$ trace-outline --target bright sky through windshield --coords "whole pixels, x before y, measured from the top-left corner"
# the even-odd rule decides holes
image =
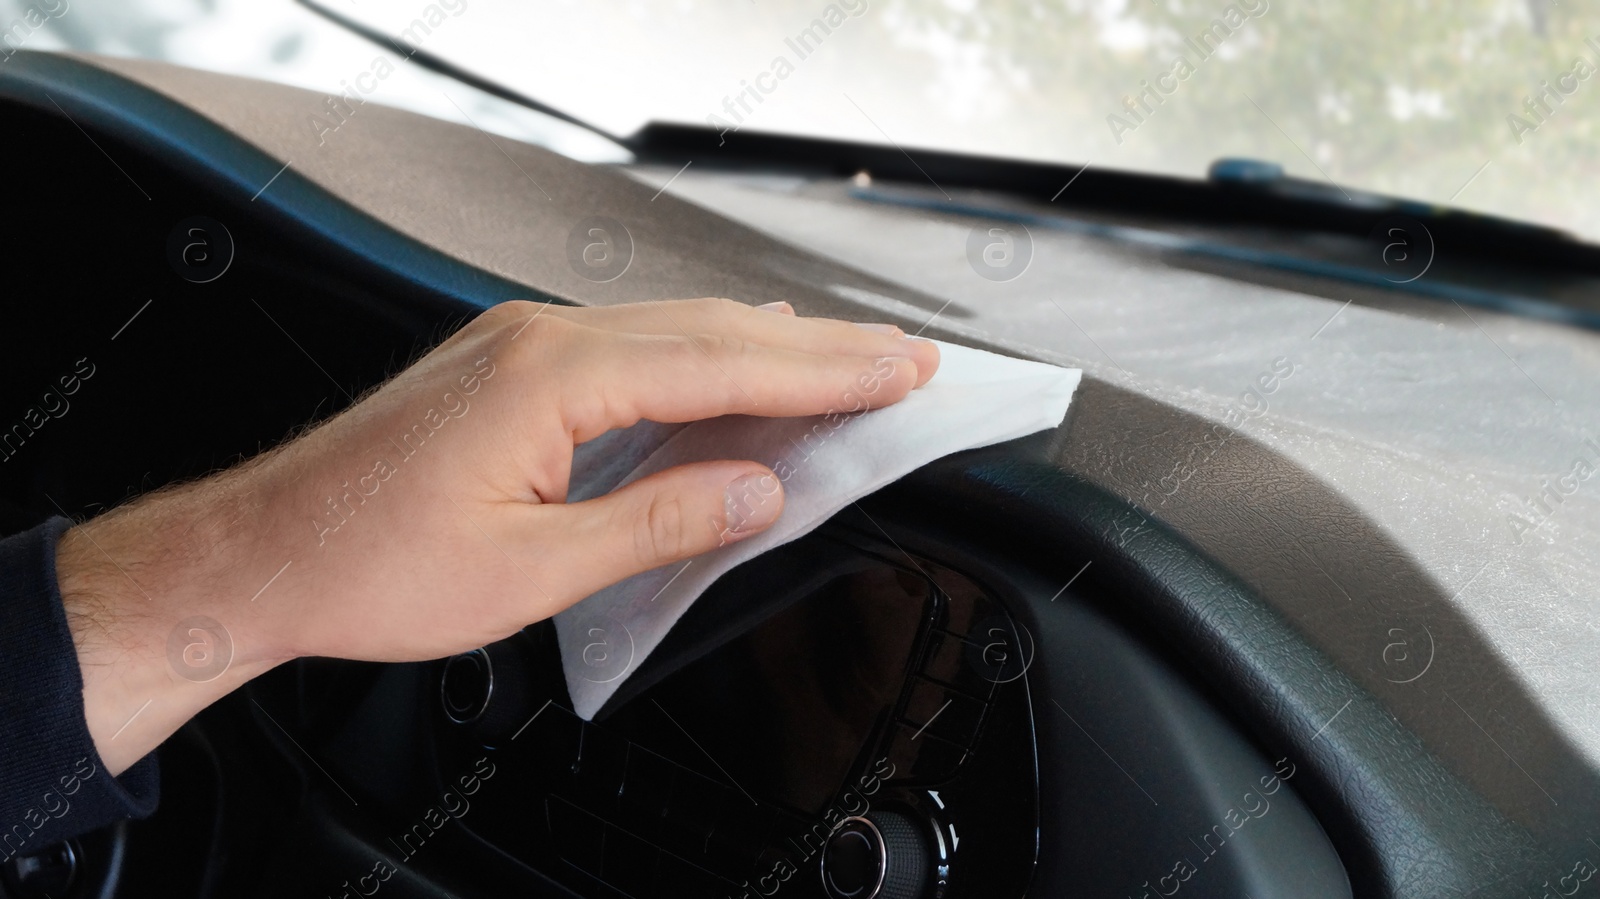
[[[400,74],[368,99],[452,118],[463,102],[484,128],[543,142],[584,158],[605,158],[596,144],[460,92],[454,104],[404,56],[413,45],[621,134],[652,119],[825,136],[1200,177],[1219,156],[1244,156],[1276,161],[1302,177],[1537,222],[1600,241],[1600,205],[1592,195],[1600,157],[1595,124],[1600,98],[1600,0],[1058,0],[688,0],[594,4],[563,0],[316,0],[392,36],[392,49],[379,49],[351,35],[330,41],[331,26],[288,0],[0,0],[0,24],[19,46],[145,56],[330,90],[357,79],[383,54]]]
[[[1282,163],[1293,173],[1366,189],[1522,218],[1600,238],[1600,206],[1585,188],[1600,163],[1593,122],[1600,86],[1600,18],[1584,0],[1352,0],[1338,3],[1279,0],[1068,0],[1057,4],[1009,0],[782,0],[609,4],[464,0],[430,5],[412,0],[325,1],[397,37],[621,133],[654,118],[810,134],[1198,176],[1220,156],[1253,156]]]

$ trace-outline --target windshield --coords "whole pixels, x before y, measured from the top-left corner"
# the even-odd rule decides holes
[[[507,0],[309,0],[386,36],[381,49],[332,25],[292,0],[0,0],[0,62],[17,49],[66,49],[148,57],[333,91],[358,90],[378,53],[394,71],[366,99],[459,120],[595,162],[620,160],[615,148],[579,131],[449,82],[403,60],[417,49],[620,135],[654,120],[865,141],[907,149],[927,148],[1200,178],[1218,157],[1247,157],[1278,163],[1299,177],[1533,222],[1600,240],[1600,208],[1586,190],[1600,165],[1594,112],[1600,87],[1600,23],[1589,0],[1352,0],[1340,3],[1275,0],[989,0],[675,0],[669,3],[598,4]]]
[[[1340,3],[1269,0],[1071,0],[1049,3],[1008,0],[729,0],[617,5],[515,0],[362,0],[324,0],[329,9],[390,35],[401,50],[416,48],[623,135],[652,120],[820,136],[928,148],[1197,177],[1218,157],[1250,157],[1279,163],[1296,176],[1561,227],[1590,240],[1600,236],[1600,206],[1585,189],[1600,164],[1593,111],[1600,91],[1600,25],[1582,0],[1466,0],[1449,4],[1419,0],[1356,0]]]

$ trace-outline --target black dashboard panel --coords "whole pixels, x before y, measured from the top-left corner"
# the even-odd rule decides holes
[[[320,192],[301,209],[334,229],[349,226],[354,242],[327,241],[300,220],[253,205],[248,196],[216,188],[217,173],[169,157],[160,161],[107,133],[92,141],[59,113],[8,102],[6,164],[30,175],[13,181],[0,240],[17,261],[6,285],[7,376],[0,385],[0,400],[8,411],[0,518],[9,533],[64,509],[79,513],[92,501],[108,504],[165,482],[201,475],[271,445],[297,427],[342,408],[360,391],[398,369],[475,311],[473,303],[535,293],[478,273],[454,271],[435,253],[406,244]],[[203,281],[181,260],[186,244],[230,241],[232,262],[216,280]],[[75,373],[82,380],[63,404],[47,395],[60,378]],[[107,440],[116,447],[117,465],[106,464]],[[26,418],[32,408],[49,411],[45,420]],[[203,444],[193,438],[202,425],[207,435]],[[182,237],[175,260],[169,242]],[[381,238],[364,240],[363,225]]]
[[[547,624],[484,651],[495,693],[474,703],[472,679],[443,684],[449,663],[380,666],[309,659],[281,669],[209,709],[165,747],[162,810],[126,828],[117,895],[270,896],[355,894],[380,881],[384,895],[768,895],[821,889],[808,832],[865,802],[903,814],[927,848],[931,892],[946,861],[949,895],[1451,895],[1492,867],[1496,883],[1535,882],[1549,855],[1427,753],[1420,742],[1235,578],[1177,534],[1063,463],[1082,420],[1117,414],[1182,416],[1091,381],[1061,430],[943,460],[888,488],[815,534],[731,572],[697,604],[594,724],[569,713]],[[7,169],[34,173],[16,184],[3,237],[25,263],[8,284],[4,408],[24,408],[82,358],[94,364],[67,412],[30,432],[0,469],[0,501],[7,533],[62,509],[81,515],[249,455],[341,407],[489,303],[538,291],[477,270],[421,245],[285,171],[278,203],[256,207],[247,187],[270,178],[276,161],[167,99],[81,62],[19,54],[0,75]],[[224,224],[235,254],[223,277],[197,284],[168,255],[168,242],[196,215]],[[1317,730],[1332,707],[1357,726],[1354,739]]]
[[[777,588],[789,594],[780,611],[674,672],[596,722],[583,722],[564,707],[565,691],[557,677],[544,691],[519,697],[516,731],[490,736],[467,727],[443,727],[441,766],[454,772],[491,744],[507,769],[518,769],[467,828],[586,895],[652,897],[786,894],[825,897],[818,873],[835,827],[848,818],[892,816],[912,826],[906,838],[926,853],[927,896],[1022,896],[1033,874],[1038,806],[1030,709],[1024,685],[1005,686],[1004,641],[1012,628],[1002,609],[963,581],[954,595],[928,580],[909,562],[868,555],[844,542],[815,537],[781,549],[716,588],[726,602]],[[491,647],[493,658],[525,653],[511,668],[526,671],[550,649],[527,633],[516,645]]]

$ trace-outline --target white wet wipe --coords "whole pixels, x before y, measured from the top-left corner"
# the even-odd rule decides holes
[[[1082,372],[940,342],[941,364],[936,376],[897,404],[854,414],[870,402],[869,380],[859,396],[844,396],[836,414],[795,418],[765,418],[737,415],[674,426],[645,422],[586,443],[576,452],[568,501],[581,501],[658,471],[685,463],[723,459],[754,460],[770,466],[781,481],[785,504],[779,521],[765,532],[682,562],[636,575],[595,594],[555,617],[564,669],[576,713],[589,720],[661,640],[695,600],[724,573],[756,555],[803,536],[858,499],[947,454],[1010,440],[1061,424]],[[755,493],[749,503],[764,501]]]

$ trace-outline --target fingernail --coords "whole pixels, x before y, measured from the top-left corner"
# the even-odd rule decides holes
[[[783,314],[794,315],[793,307],[787,301],[776,301],[755,307],[756,309],[769,311]]]
[[[899,336],[903,335],[903,331],[898,327],[891,324],[883,323],[859,323],[858,321],[857,326],[867,330],[892,336]]]
[[[778,518],[782,505],[782,489],[778,479],[773,474],[751,474],[739,478],[728,484],[725,490],[725,510],[724,533],[732,537],[742,537],[763,529],[771,524]]]

